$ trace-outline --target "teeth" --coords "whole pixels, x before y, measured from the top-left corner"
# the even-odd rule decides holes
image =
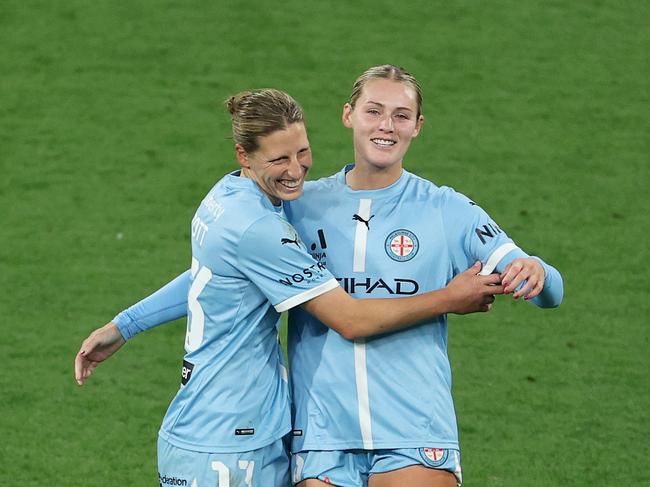
[[[375,138],[376,139],[371,139],[374,143],[379,145],[386,146],[394,145],[396,142],[392,140],[383,139]]]
[[[299,187],[300,183],[299,181],[291,181],[293,182],[287,181],[281,181],[282,184],[287,187],[293,189]]]

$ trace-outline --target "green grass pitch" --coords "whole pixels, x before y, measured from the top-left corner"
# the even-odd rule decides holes
[[[123,308],[189,266],[189,222],[197,203],[219,177],[235,167],[227,115],[220,101],[243,88],[274,86],[286,90],[303,103],[307,114],[315,162],[313,177],[328,175],[352,158],[350,134],[340,125],[340,112],[355,77],[369,65],[391,62],[406,67],[424,84],[426,125],[404,162],[407,168],[440,184],[450,185],[479,202],[520,245],[557,266],[565,278],[565,302],[559,310],[546,311],[500,298],[491,314],[450,318],[450,349],[467,487],[650,485],[650,363],[648,242],[649,230],[649,8],[646,2],[594,0],[559,1],[505,0],[486,2],[463,0],[285,2],[113,0],[82,1],[4,0],[0,8],[0,373],[0,484],[28,486],[157,485],[155,454],[156,430],[179,382],[184,324],[179,322],[134,339],[80,389],[73,383],[73,358],[83,337]]]

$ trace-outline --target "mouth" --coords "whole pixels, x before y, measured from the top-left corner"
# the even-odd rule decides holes
[[[377,138],[372,138],[371,141],[374,145],[380,148],[389,148],[393,146],[398,142],[396,141],[391,139]]]
[[[302,185],[303,180],[279,180],[278,183],[289,191],[293,191],[299,189]]]

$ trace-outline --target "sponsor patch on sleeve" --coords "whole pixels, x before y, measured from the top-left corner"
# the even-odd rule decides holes
[[[189,381],[191,377],[194,366],[195,365],[185,360],[183,360],[182,373],[181,383],[182,385],[186,385]]]

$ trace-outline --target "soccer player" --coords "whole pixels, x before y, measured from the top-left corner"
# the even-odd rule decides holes
[[[302,193],[304,178],[312,163],[302,110],[292,97],[275,89],[241,93],[227,101],[232,117],[236,156],[242,171],[227,175],[212,188],[198,207],[191,224],[192,263],[190,271],[172,283],[172,289],[182,290],[150,317],[142,306],[120,314],[115,320],[92,333],[83,343],[75,361],[75,377],[82,385],[97,365],[121,347],[125,340],[136,334],[141,323],[131,317],[139,312],[149,324],[183,310],[189,312],[180,389],[168,409],[159,432],[158,457],[160,483],[197,487],[238,485],[275,487],[289,485],[289,460],[282,439],[291,430],[288,383],[277,336],[279,312],[300,306],[337,332],[336,337],[351,340],[368,335],[381,334],[416,323],[430,321],[449,312],[462,313],[489,310],[495,295],[503,292],[499,276],[479,276],[480,263],[434,291],[420,294],[409,279],[397,285],[405,299],[356,300],[349,296],[321,261],[312,258],[294,228],[285,220],[283,202],[297,199]],[[150,299],[158,307],[159,296]]]
[[[342,115],[343,124],[352,130],[355,160],[333,176],[306,184],[303,197],[288,204],[287,215],[316,259],[326,264],[347,292],[358,297],[391,298],[440,288],[478,259],[483,262],[483,273],[499,273],[506,292],[545,308],[559,306],[563,295],[563,282],[557,270],[520,249],[477,203],[449,188],[438,186],[403,169],[403,160],[413,139],[418,136],[423,123],[421,87],[412,75],[394,65],[371,67],[357,79]],[[346,340],[324,327],[317,319],[297,309],[290,313],[288,342],[293,396],[293,480],[301,487],[314,487],[332,484],[344,487],[368,486],[373,487],[451,487],[462,482],[457,426],[451,391],[451,372],[447,352],[447,316],[440,316],[419,327],[367,339]]]

